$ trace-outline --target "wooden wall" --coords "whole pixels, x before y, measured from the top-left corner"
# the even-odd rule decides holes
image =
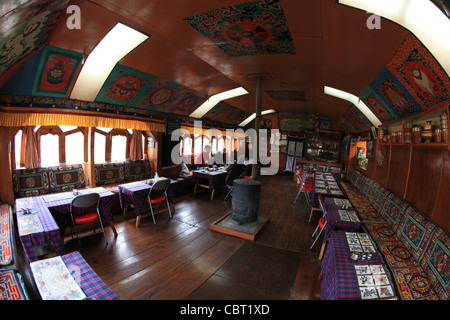
[[[349,162],[353,167],[375,180],[388,189],[394,192],[402,197],[440,226],[450,232],[450,156],[448,146],[432,146],[428,144],[414,145],[397,145],[379,144],[377,139],[374,150],[374,158],[369,160],[367,170],[363,170],[358,167],[354,161]],[[377,165],[377,155],[380,151],[384,158],[384,165]]]

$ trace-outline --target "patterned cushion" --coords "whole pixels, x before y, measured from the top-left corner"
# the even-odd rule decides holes
[[[12,177],[13,182],[14,194],[16,198],[34,196],[50,193],[49,184],[48,173],[47,168],[38,168],[36,169],[21,169],[13,170]]]
[[[383,218],[392,225],[393,229],[397,230],[400,225],[401,221],[404,217],[404,213],[409,204],[401,198],[394,193],[390,193],[385,200],[381,209],[380,208],[380,213]]]
[[[405,214],[405,218],[403,219],[397,232],[398,237],[402,240],[405,245],[414,256],[417,261],[419,261],[425,250],[429,241],[432,231],[437,227],[429,219],[412,206],[409,206],[406,210]]]
[[[360,174],[360,178],[356,181],[356,185],[355,186],[358,191],[362,192],[362,191],[364,188],[366,183],[369,178],[365,175],[364,174]]]
[[[399,240],[395,232],[389,223],[379,222],[374,222],[368,221],[364,223],[364,225],[370,235],[372,236],[373,240],[377,242],[382,241],[394,241]]]
[[[360,172],[352,168],[349,172],[347,177],[351,184],[355,186],[358,178],[361,176]]]
[[[420,266],[418,262],[414,259],[414,257],[409,251],[403,244],[399,239],[394,241],[381,241],[377,242],[379,250],[384,256],[386,261],[391,268],[400,267],[415,267]]]
[[[377,182],[374,186],[374,191],[372,197],[369,199],[373,207],[377,212],[381,212],[381,208],[382,208],[385,202],[385,201],[392,193],[388,190],[379,184]]]
[[[49,177],[50,189],[52,193],[58,192],[69,191],[75,189],[80,189],[86,187],[84,172],[82,165],[78,164],[79,165],[74,165],[59,167],[48,167]]]
[[[353,206],[357,211],[359,215],[361,220],[382,221],[382,219],[376,210],[372,206],[367,198],[363,195],[353,186],[348,183],[340,182],[342,187]]]
[[[420,261],[433,286],[434,289],[442,300],[448,300],[450,296],[450,235],[440,228],[437,228],[432,235],[430,239],[430,243],[423,257]]]
[[[402,299],[407,300],[439,300],[439,298],[436,294],[426,274],[422,268],[419,265],[418,267],[404,268],[392,268],[392,272],[399,291]]]
[[[150,166],[148,161],[144,160],[139,160],[141,161],[127,161],[124,163],[125,167],[125,177],[127,181],[133,181],[142,180],[150,178]]]
[[[95,179],[96,185],[100,185],[115,184],[124,182],[125,176],[124,172],[125,170],[123,163],[108,163],[106,164],[95,164]]]

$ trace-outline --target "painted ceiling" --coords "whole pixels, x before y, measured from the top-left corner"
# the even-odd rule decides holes
[[[323,94],[323,86],[329,86],[358,95],[384,124],[419,113],[437,104],[450,99],[450,81],[448,75],[425,47],[407,29],[382,18],[380,30],[367,28],[368,13],[338,4],[335,0],[266,0],[256,1],[234,0],[90,0],[57,1],[43,0],[2,1],[0,9],[0,102],[14,105],[18,100],[24,105],[38,98],[41,103],[56,104],[64,108],[77,107],[114,113],[148,116],[154,113],[177,115],[186,117],[212,95],[241,86],[251,94],[223,101],[201,118],[235,126],[255,110],[256,78],[262,77],[262,110],[275,109],[281,113],[320,114],[339,123],[347,132],[361,132],[372,126],[359,110],[345,101]],[[94,101],[73,101],[68,98],[85,58],[113,26],[119,21],[149,35],[149,39],[127,55],[114,68]],[[69,4],[80,8],[80,29],[70,29],[68,22],[73,16],[65,10]],[[447,15],[449,4],[445,1],[435,0],[436,5]]]

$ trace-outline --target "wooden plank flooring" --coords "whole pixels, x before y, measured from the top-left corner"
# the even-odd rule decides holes
[[[296,204],[291,204],[297,192],[296,186],[291,176],[261,176],[262,188],[259,213],[268,216],[269,220],[254,243],[249,241],[211,231],[209,225],[231,210],[231,199],[223,200],[226,191],[216,192],[214,200],[210,201],[210,192],[206,190],[199,192],[195,195],[191,193],[177,197],[173,216],[171,220],[167,211],[157,214],[155,226],[151,217],[142,219],[142,226],[136,230],[132,209],[125,220],[119,212],[115,215],[115,224],[118,234],[116,239],[110,228],[105,228],[109,243],[106,247],[101,234],[82,239],[84,257],[94,270],[113,291],[123,300],[134,299],[168,299],[172,300],[195,299],[203,299],[207,296],[219,299],[276,299],[280,297],[270,285],[257,290],[239,280],[239,276],[230,274],[229,278],[237,283],[225,282],[221,267],[235,255],[244,246],[253,245],[277,252],[296,253],[299,259],[294,261],[296,270],[285,298],[295,300],[320,300],[320,282],[318,278],[320,271],[320,262],[318,258],[320,242],[310,251],[311,237],[320,214],[316,212],[310,224],[308,221],[309,213],[304,196],[300,197]],[[66,248],[68,252],[78,250],[77,242],[66,238]],[[227,272],[239,272],[239,268],[227,268]],[[230,295],[223,295],[223,288],[235,288],[227,291]],[[264,253],[259,253],[262,265],[264,265]],[[221,290],[222,292],[208,292],[208,290]],[[255,268],[256,275],[260,272]]]

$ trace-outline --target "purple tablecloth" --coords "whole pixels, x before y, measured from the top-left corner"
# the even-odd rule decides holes
[[[19,233],[19,237],[27,257],[30,262],[38,260],[34,247],[38,245],[52,244],[56,254],[60,255],[64,254],[64,247],[59,228],[55,221],[50,210],[51,209],[54,214],[70,214],[70,205],[72,198],[68,198],[46,202],[43,196],[40,196],[31,198],[33,202],[33,206],[37,213],[35,213],[38,217],[43,229],[37,232],[23,235]],[[112,208],[114,194],[111,192],[105,192],[100,194],[100,199],[99,210],[102,217],[109,221],[113,220],[111,207]],[[16,212],[19,225],[19,217],[24,215],[18,202],[16,199]],[[20,225],[17,226],[20,230]]]
[[[64,255],[61,257],[64,262],[74,278],[87,297],[92,298],[96,300],[119,300],[118,296],[105,284],[84,259],[78,251]]]
[[[225,186],[225,181],[227,176],[227,172],[225,171],[205,172],[197,171],[193,171],[193,184],[201,183],[202,184],[208,185],[210,190],[221,188]]]
[[[320,173],[316,172],[314,176],[314,185],[312,194],[311,199],[311,207],[315,209],[320,209],[318,197],[321,195],[325,198],[326,197],[341,198],[347,198],[344,192],[340,188],[339,184],[336,181],[331,173]]]
[[[64,254],[64,247],[59,228],[42,197],[34,197],[32,200],[34,209],[43,228],[41,231],[23,235],[19,233],[19,237],[27,257],[30,262],[39,260],[38,259],[33,246],[39,245],[52,244],[57,255],[61,255]],[[19,217],[23,216],[23,213],[16,204],[16,213],[19,224]],[[20,226],[17,226],[20,230]]]
[[[324,206],[327,213],[327,224],[325,229],[324,238],[324,243],[328,239],[330,235],[333,230],[338,229],[348,231],[356,231],[360,230],[362,225],[361,221],[348,221],[342,220],[339,214],[338,210],[342,210],[356,212],[356,211],[351,205],[346,209],[342,209],[342,206],[338,206],[335,202],[335,198],[326,197],[324,201]]]
[[[323,274],[322,284],[321,282],[322,296],[322,300],[356,299],[361,299],[361,296],[355,271],[354,265],[379,265],[383,263],[378,253],[374,253],[370,260],[360,261],[355,261],[350,258],[350,250],[346,238],[346,232],[332,231],[330,235],[329,242],[321,265]]]
[[[134,207],[134,211],[137,216],[141,215],[142,210],[145,206],[148,195],[151,185],[146,184],[145,181],[139,181],[143,184],[130,187],[125,186],[128,184],[120,185],[118,187],[120,204],[121,208],[125,208],[127,202],[130,199]],[[178,181],[171,179],[171,183],[167,191],[168,199],[170,203],[174,203],[175,194],[176,188]]]

